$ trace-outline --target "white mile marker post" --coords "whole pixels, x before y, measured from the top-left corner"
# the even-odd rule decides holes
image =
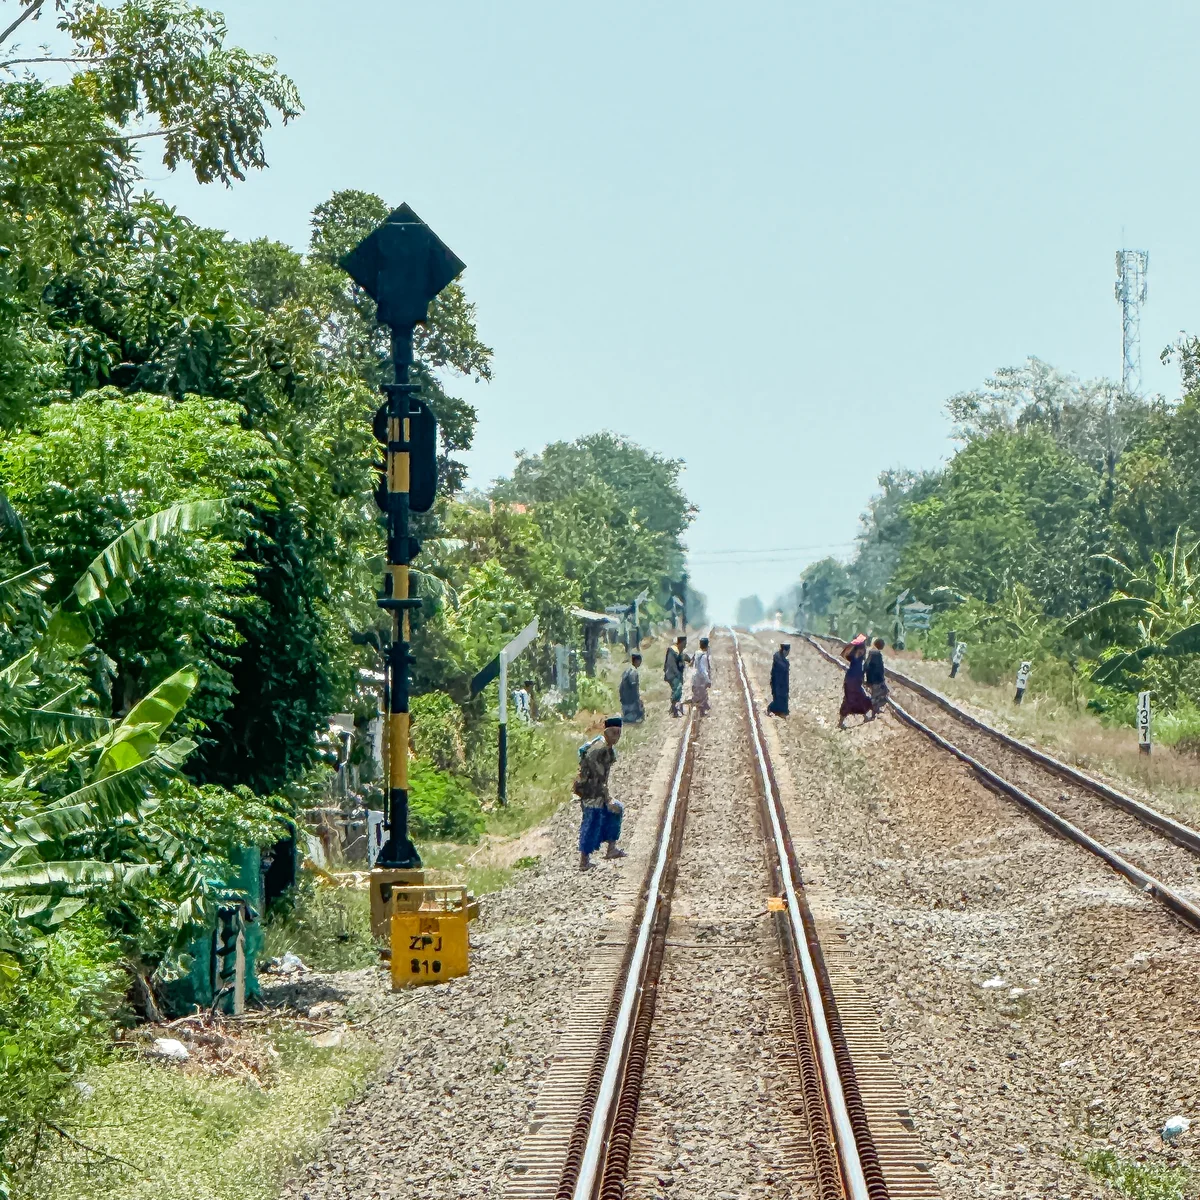
[[[1137,722],[1139,751],[1147,755],[1151,753],[1151,691],[1143,691],[1138,694],[1137,709]]]
[[[957,674],[966,649],[966,643],[957,640],[952,658],[950,673],[950,678],[955,678]]]
[[[1032,666],[1031,661],[1022,661],[1019,667],[1016,678],[1016,690],[1014,699],[1014,703],[1019,705],[1022,701],[1027,685]]]

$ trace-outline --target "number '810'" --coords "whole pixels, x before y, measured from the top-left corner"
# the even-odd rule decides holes
[[[442,963],[438,960],[429,961],[424,959],[412,958],[410,962],[411,973],[416,974],[436,974],[440,973]]]

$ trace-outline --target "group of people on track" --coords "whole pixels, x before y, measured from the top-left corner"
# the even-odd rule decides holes
[[[884,656],[885,641],[878,637],[870,644],[866,635],[860,634],[845,646],[841,655],[848,663],[843,682],[843,696],[839,716],[838,729],[844,729],[847,716],[864,715],[864,722],[875,719],[886,705],[888,694]],[[766,710],[771,716],[784,717],[789,715],[790,669],[790,643],[782,643],[773,656],[770,675],[771,701]]]
[[[592,856],[606,844],[605,859],[622,859],[626,852],[618,847],[624,810],[623,804],[610,795],[608,781],[624,725],[641,723],[646,717],[640,690],[640,670],[644,656],[636,650],[630,654],[630,665],[622,675],[618,691],[622,714],[606,718],[602,733],[581,748],[579,770],[573,789],[583,808],[579,839],[580,869],[585,871],[593,867]],[[861,714],[866,722],[876,718],[888,701],[883,638],[870,642],[862,633],[845,645],[841,656],[847,660],[838,728],[844,730],[847,717]],[[662,675],[670,690],[669,715],[681,718],[685,713],[684,685],[687,666],[692,666],[690,703],[702,717],[711,711],[709,696],[714,679],[708,638],[700,638],[698,652],[693,656],[687,652],[687,637],[680,634],[666,652]],[[790,670],[790,643],[782,643],[773,656],[770,674],[771,699],[766,712],[775,717],[789,716]]]
[[[587,871],[593,866],[592,857],[603,844],[607,846],[605,859],[625,858],[625,852],[618,847],[624,808],[609,792],[608,781],[624,726],[641,723],[645,718],[645,708],[640,691],[640,671],[644,656],[637,649],[630,654],[630,664],[622,675],[617,691],[622,713],[606,718],[602,733],[580,748],[580,767],[572,790],[583,807],[579,839],[580,869]],[[682,717],[685,711],[684,684],[687,667],[692,667],[690,702],[702,717],[712,711],[709,697],[713,681],[713,670],[708,637],[699,638],[699,651],[693,656],[686,651],[687,637],[680,634],[666,652],[662,675],[670,690],[669,712],[672,717]]]

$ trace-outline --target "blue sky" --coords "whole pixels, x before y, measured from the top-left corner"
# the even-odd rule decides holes
[[[608,427],[687,462],[686,487],[701,511],[690,535],[694,578],[721,619],[750,591],[769,599],[824,552],[845,552],[881,469],[933,466],[950,454],[944,398],[1031,354],[1087,377],[1118,373],[1120,340],[1112,258],[1121,243],[1151,252],[1142,348],[1148,389],[1177,395],[1177,375],[1157,355],[1182,329],[1200,331],[1200,170],[1194,146],[1199,90],[1200,6],[1186,3],[785,3],[580,3],[232,0],[223,6],[237,41],[274,55],[299,84],[307,113],[269,138],[270,169],[231,190],[198,186],[147,159],[149,184],[194,218],[245,238],[267,235],[303,247],[309,210],[337,188],[360,187],[412,205],[469,265],[464,279],[496,357],[494,383],[460,388],[481,413],[471,475],[480,484],[510,469],[514,451]]]

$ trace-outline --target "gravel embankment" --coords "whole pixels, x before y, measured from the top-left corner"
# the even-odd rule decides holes
[[[729,638],[713,642],[717,679],[712,714],[701,722],[685,830],[626,1196],[643,1200],[670,1195],[671,1200],[809,1196],[796,1164],[808,1156],[803,1128],[790,1113],[800,1105],[780,952],[766,909],[769,879],[756,800],[756,784]]]
[[[552,846],[539,865],[499,894],[484,898],[482,917],[471,927],[471,974],[443,985],[392,994],[386,973],[379,969],[307,977],[306,986],[315,999],[344,1001],[351,1012],[370,1021],[371,1035],[383,1046],[388,1064],[378,1080],[334,1122],[322,1153],[283,1190],[289,1200],[433,1200],[500,1195],[507,1166],[517,1150],[554,1048],[572,1018],[571,1000],[587,980],[591,954],[632,878],[640,881],[662,798],[653,786],[657,768],[679,732],[678,722],[661,725],[640,748],[619,758],[613,777],[613,792],[628,803],[622,840],[635,848],[627,860],[603,863],[584,875],[577,868],[578,807],[568,803],[553,817],[546,831]]]
[[[1175,921],[1087,852],[1060,840],[1011,802],[984,789],[967,770],[893,717],[837,732],[840,674],[797,639],[792,639],[792,717],[777,724],[788,770],[785,804],[813,903],[826,906],[848,931],[865,987],[873,995],[919,1131],[933,1153],[934,1171],[947,1197],[1018,1196],[1048,1200],[1113,1195],[1071,1160],[1105,1147],[1127,1157],[1192,1161],[1187,1134],[1177,1150],[1164,1151],[1159,1129],[1175,1113],[1200,1118],[1200,1060],[1196,987],[1200,937]],[[766,637],[746,653],[760,689],[766,680],[769,646]]]

